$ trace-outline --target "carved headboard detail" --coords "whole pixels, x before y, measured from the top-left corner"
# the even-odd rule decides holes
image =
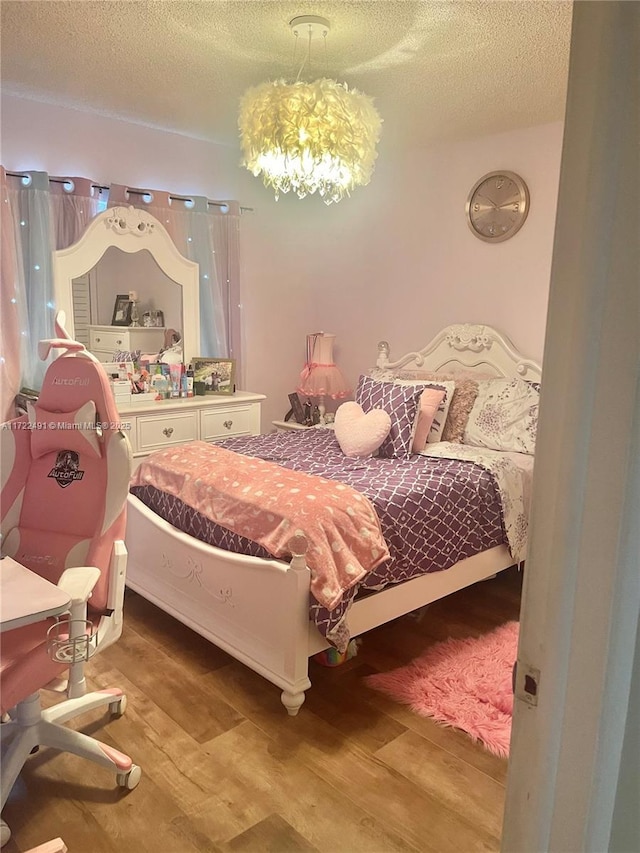
[[[395,361],[390,361],[390,347],[388,342],[382,340],[378,345],[377,366],[381,368],[421,368],[432,371],[449,371],[454,372],[462,370],[506,377],[519,377],[532,380],[541,380],[541,365],[520,353],[507,337],[490,326],[477,324],[454,324],[444,328],[423,348],[417,351],[407,353]]]

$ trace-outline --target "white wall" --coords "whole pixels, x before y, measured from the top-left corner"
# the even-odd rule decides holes
[[[374,363],[378,339],[389,339],[394,355],[423,346],[442,325],[452,322],[487,322],[507,333],[524,353],[537,359],[542,356],[563,123],[559,123],[411,153],[389,150],[382,139],[376,171],[370,185],[337,205],[326,206],[315,196],[301,201],[285,195],[279,201],[239,164],[239,151],[139,125],[5,95],[2,102],[2,164],[8,169],[42,169],[54,175],[82,175],[98,180],[238,200],[256,211],[243,217],[241,230],[242,280],[247,388],[268,394],[263,428],[287,409],[286,394],[294,388],[304,356],[306,332],[321,330],[337,333],[336,356],[347,377],[354,383],[360,371]],[[517,172],[527,181],[531,195],[531,212],[521,232],[503,244],[489,245],[475,238],[465,223],[464,206],[469,189],[482,174],[502,167]]]
[[[376,342],[383,337],[391,342],[392,356],[423,346],[442,326],[454,322],[486,322],[507,333],[524,353],[538,360],[542,355],[562,137],[561,122],[522,131],[384,159],[384,153],[371,185],[330,211],[330,227],[313,235],[307,251],[319,260],[309,273],[317,298],[317,327],[337,333],[343,367],[354,377],[364,365],[373,363]],[[491,245],[476,238],[467,225],[464,208],[468,192],[480,175],[498,168],[514,170],[524,177],[531,192],[531,210],[525,225],[511,240]]]

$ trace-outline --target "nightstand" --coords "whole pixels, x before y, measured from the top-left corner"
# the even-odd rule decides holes
[[[312,429],[315,427],[300,424],[295,421],[289,421],[275,420],[271,424],[279,430],[303,430]]]
[[[276,420],[271,423],[279,430],[285,431],[288,430],[300,430],[323,429],[327,429],[334,430],[334,424],[332,423],[323,425],[317,424],[319,425],[308,426],[292,421],[284,421]]]

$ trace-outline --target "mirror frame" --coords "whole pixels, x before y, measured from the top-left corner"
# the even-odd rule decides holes
[[[147,249],[162,271],[172,280],[182,288],[182,323],[183,359],[186,365],[200,354],[199,265],[180,254],[164,226],[153,216],[146,211],[132,206],[110,208],[94,217],[89,223],[80,239],[67,248],[52,252],[52,268],[56,311],[63,310],[66,314],[66,328],[71,336],[75,337],[72,294],[73,280],[91,270],[103,256],[107,249],[114,246],[124,252],[131,254]],[[138,286],[131,286],[130,290],[138,290]]]

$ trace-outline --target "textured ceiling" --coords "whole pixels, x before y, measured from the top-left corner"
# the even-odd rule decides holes
[[[383,137],[397,144],[423,144],[499,132],[560,119],[564,111],[571,19],[571,0],[517,0],[508,3],[495,0],[347,0],[343,2],[271,0],[203,0],[199,2],[127,0],[2,0],[1,60],[2,90],[39,100],[81,108],[222,143],[236,145],[238,101],[245,88],[268,79],[295,78],[307,53],[307,42],[293,37],[288,22],[297,15],[314,14],[328,18],[332,28],[326,40],[313,41],[302,79],[330,75],[372,96],[384,120]]]

